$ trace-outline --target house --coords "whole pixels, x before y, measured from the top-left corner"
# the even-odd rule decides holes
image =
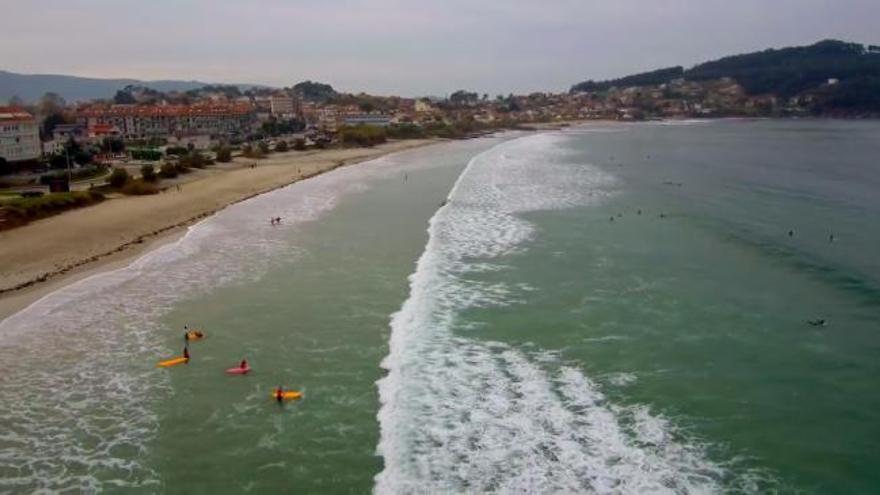
[[[0,157],[10,162],[33,160],[39,158],[41,154],[41,146],[38,126],[33,116],[27,112],[17,107],[0,107]]]

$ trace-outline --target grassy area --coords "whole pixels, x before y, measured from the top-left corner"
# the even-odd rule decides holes
[[[91,191],[73,191],[75,192],[55,193],[48,194],[38,197],[14,197],[10,199],[4,199],[0,205],[0,230],[19,226],[38,219],[54,215],[68,210],[91,205],[103,200],[104,196],[99,193]]]

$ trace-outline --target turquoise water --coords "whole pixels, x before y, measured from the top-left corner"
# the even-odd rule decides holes
[[[721,121],[708,123],[599,125],[438,145],[335,171],[228,208],[130,266],[73,284],[0,324],[0,353],[9,370],[0,384],[0,491],[119,491],[205,493],[521,492],[672,493],[737,492],[875,493],[878,489],[880,314],[880,223],[880,124],[869,122],[797,121]],[[168,370],[155,368],[155,361],[180,353],[183,324],[205,329],[209,337],[191,345],[192,363]],[[268,398],[277,384],[305,392],[303,400],[279,406]],[[222,373],[246,356],[255,371],[242,377]],[[285,219],[278,228],[264,222],[272,214]]]

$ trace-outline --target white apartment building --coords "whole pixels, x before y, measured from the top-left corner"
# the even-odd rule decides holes
[[[20,109],[11,107],[0,107],[0,157],[9,162],[13,162],[37,159],[41,154],[41,147],[38,126],[32,115]]]
[[[101,125],[115,127],[125,139],[141,139],[153,137],[166,137],[177,134],[191,135],[196,134],[205,134],[213,136],[223,136],[249,131],[254,119],[254,113],[251,105],[243,104],[210,103],[212,104],[149,106],[127,105],[115,105],[110,107],[94,106],[82,109],[76,113],[78,122],[90,129]]]
[[[294,100],[292,97],[285,95],[272,95],[270,98],[270,110],[272,115],[291,115],[295,113],[295,105]]]

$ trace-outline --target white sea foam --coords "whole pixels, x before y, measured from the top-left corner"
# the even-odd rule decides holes
[[[273,265],[298,255],[293,234],[299,226],[333,208],[342,196],[364,190],[371,179],[398,172],[405,158],[387,157],[357,167],[345,168],[236,204],[190,228],[183,238],[149,253],[124,268],[90,277],[50,294],[0,324],[0,360],[5,366],[0,382],[0,492],[66,491],[93,492],[110,487],[160,489],[159,474],[146,462],[148,447],[159,425],[153,406],[171,392],[166,374],[154,369],[158,358],[180,349],[166,349],[167,335],[180,330],[161,327],[160,320],[179,300],[200,296],[219,286],[252,280],[265,274]],[[283,224],[273,228],[267,219],[281,215]]]
[[[385,469],[376,476],[376,493],[427,493],[498,492],[697,493],[718,491],[723,469],[709,461],[698,446],[678,440],[669,422],[643,408],[628,409],[609,404],[599,387],[579,370],[560,362],[556,355],[473,338],[459,315],[466,308],[516,304],[519,288],[474,281],[466,275],[490,269],[498,257],[525,248],[535,229],[517,213],[589,204],[613,194],[614,179],[592,166],[571,162],[561,146],[565,134],[545,134],[522,138],[500,145],[474,158],[456,183],[446,204],[430,221],[428,243],[410,279],[410,296],[392,317],[389,354],[382,364],[388,374],[378,382],[381,404],[378,416],[382,433],[377,451],[384,457]]]

